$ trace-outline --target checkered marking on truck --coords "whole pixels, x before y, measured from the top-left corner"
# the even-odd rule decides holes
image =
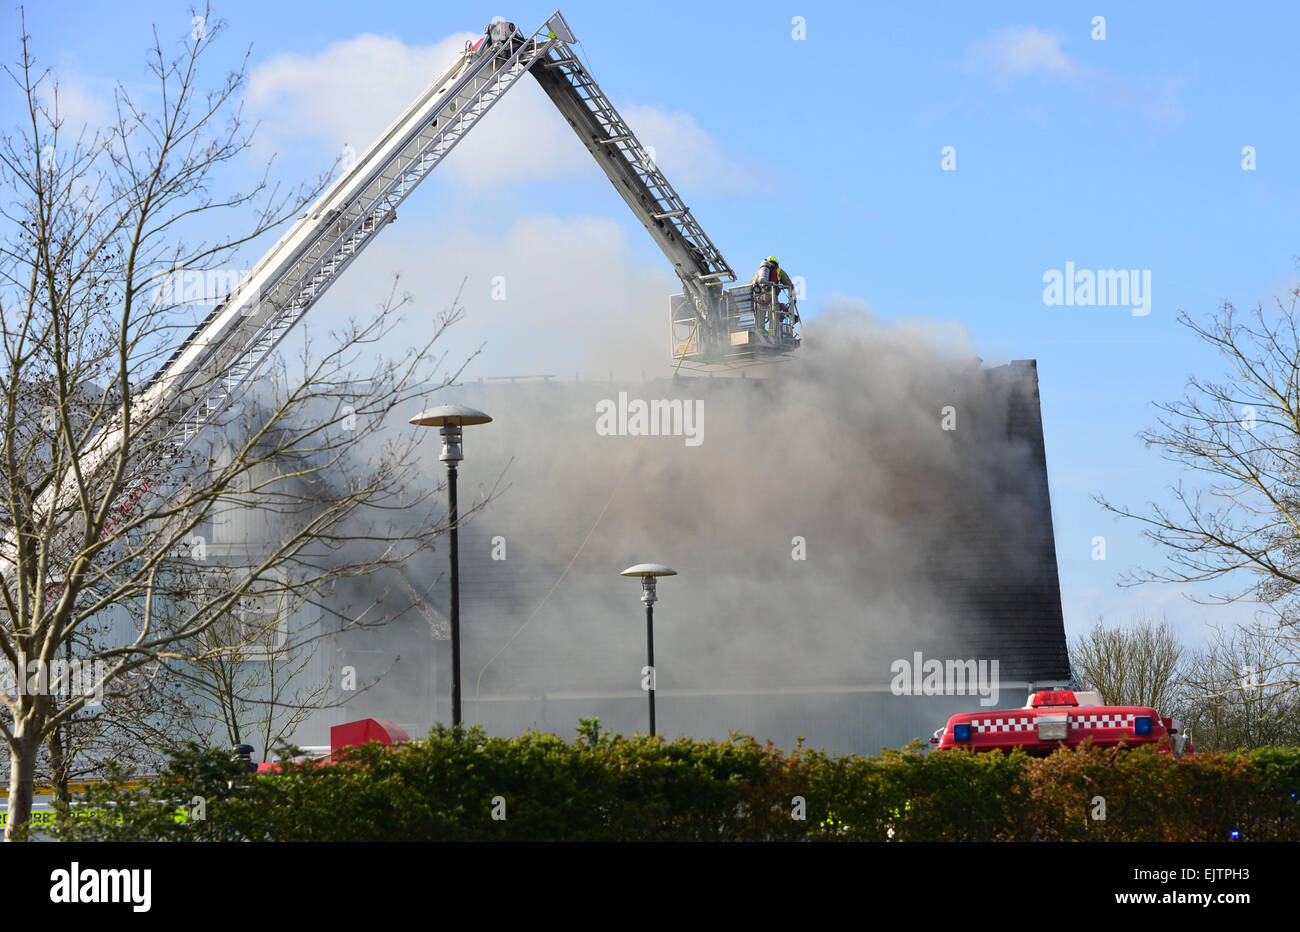
[[[1007,719],[993,719],[973,720],[971,723],[975,732],[980,733],[990,733],[1020,731],[1032,731],[1034,727],[1034,719],[1030,717],[1018,717]]]
[[[1114,728],[1132,728],[1135,716],[1131,714],[1088,714],[1067,716],[1070,728],[1091,729]],[[976,733],[996,733],[1020,731],[1034,731],[1037,720],[1033,717],[1016,717],[1005,719],[975,719],[970,723]]]
[[[1132,726],[1135,716],[1119,714],[1093,714],[1091,715],[1069,716],[1069,723],[1071,727],[1090,728],[1127,728]]]

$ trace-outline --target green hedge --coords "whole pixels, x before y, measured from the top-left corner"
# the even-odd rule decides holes
[[[111,781],[78,801],[79,816],[54,827],[56,837],[81,840],[446,841],[469,840],[732,840],[971,841],[1016,840],[1228,840],[1235,830],[1243,840],[1300,840],[1300,748],[1270,748],[1250,752],[1174,757],[1150,751],[1083,748],[1034,759],[1021,753],[922,752],[917,745],[876,757],[834,756],[801,748],[789,754],[742,736],[723,742],[608,735],[587,721],[574,742],[538,732],[515,738],[490,738],[480,730],[435,729],[428,739],[396,747],[374,744],[352,750],[335,766],[297,765],[274,777],[245,777],[223,752],[193,749],[174,758],[169,773],[132,792]]]

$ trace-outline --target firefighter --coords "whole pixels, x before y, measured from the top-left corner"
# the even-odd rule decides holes
[[[257,770],[257,764],[251,760],[254,750],[253,746],[246,744],[240,744],[234,746],[232,750],[232,756],[242,767],[245,773],[255,773]]]
[[[769,256],[762,263],[751,281],[751,286],[755,286],[755,327],[758,333],[773,333],[780,336],[781,308],[779,298],[780,289],[784,287],[793,292],[793,282],[780,265],[776,256]]]

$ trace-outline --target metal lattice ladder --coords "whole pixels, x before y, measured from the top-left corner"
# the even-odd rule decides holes
[[[716,246],[704,231],[650,155],[570,48],[566,45],[551,52],[546,65],[565,77],[575,93],[605,132],[602,142],[620,153],[656,202],[657,209],[652,216],[653,220],[670,221],[675,225],[683,239],[695,249],[705,270],[698,276],[701,281],[734,281],[736,276]]]

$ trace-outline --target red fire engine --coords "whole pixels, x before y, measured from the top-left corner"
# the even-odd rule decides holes
[[[1074,747],[1088,740],[1099,746],[1126,746],[1155,745],[1160,752],[1179,754],[1193,750],[1177,719],[1161,716],[1151,707],[1103,705],[1099,692],[1053,690],[1033,693],[1025,708],[957,714],[951,717],[943,728],[936,730],[931,740],[941,750],[967,748],[977,751],[1023,749],[1031,753],[1047,753],[1061,746]]]

